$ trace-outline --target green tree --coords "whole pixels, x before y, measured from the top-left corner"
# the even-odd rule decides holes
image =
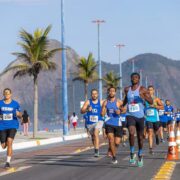
[[[103,79],[105,83],[104,87],[107,88],[111,87],[115,87],[115,88],[119,89],[120,76],[119,78],[118,75],[113,72],[110,72],[106,74],[103,78]]]
[[[85,98],[87,101],[88,95],[88,87],[89,83],[90,83],[94,82],[98,80],[98,75],[96,70],[97,64],[94,59],[92,53],[89,53],[88,58],[87,56],[87,60],[85,57],[81,57],[78,62],[77,67],[78,65],[78,71],[77,76],[73,79],[74,81],[77,80],[82,81],[84,84],[84,90]]]
[[[35,138],[37,134],[38,128],[38,77],[40,72],[43,71],[52,71],[56,69],[56,63],[52,62],[50,59],[54,57],[55,53],[60,50],[62,50],[61,48],[51,49],[50,51],[49,47],[49,43],[48,34],[51,30],[51,26],[49,25],[45,30],[37,28],[32,35],[23,29],[20,32],[20,37],[22,41],[17,44],[21,46],[23,52],[16,52],[12,54],[22,61],[18,64],[13,66],[8,67],[3,73],[10,71],[15,71],[14,78],[23,76],[28,75],[33,77],[34,87],[34,123],[33,138]]]

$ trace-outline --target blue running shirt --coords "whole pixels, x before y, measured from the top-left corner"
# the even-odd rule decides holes
[[[115,111],[119,109],[117,106],[117,100],[116,100],[112,102],[108,100],[107,101],[107,106],[106,104],[107,112],[107,118],[105,119],[105,123],[106,125],[117,126],[122,126],[121,119],[120,120],[120,115],[117,115]]]
[[[93,124],[99,122],[97,121],[101,121],[103,120],[101,114],[101,108],[102,110],[100,100],[98,100],[97,104],[95,104],[91,101],[93,100],[91,98],[89,101],[90,103],[91,108],[92,106],[92,111],[88,111],[87,114],[87,125]]]
[[[19,127],[19,123],[16,115],[16,111],[21,111],[20,106],[18,102],[14,100],[12,100],[10,104],[6,104],[5,105],[4,100],[0,100],[0,113],[1,117],[0,124],[0,130],[13,129],[18,129]]]

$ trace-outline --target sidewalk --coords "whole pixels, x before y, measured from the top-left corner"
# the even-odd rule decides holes
[[[37,137],[34,139],[33,140],[32,133],[31,131],[29,134],[29,136],[25,136],[19,132],[17,133],[14,141],[13,148],[14,150],[30,148],[42,145],[52,144],[53,143],[57,143],[65,141],[79,139],[86,138],[87,136],[87,134],[84,128],[77,128],[77,129],[75,132],[72,128],[70,131],[68,135],[67,136],[63,136],[63,131],[61,130],[57,130],[53,132],[49,132],[43,131],[38,132]],[[0,146],[0,152],[1,152],[5,151]]]

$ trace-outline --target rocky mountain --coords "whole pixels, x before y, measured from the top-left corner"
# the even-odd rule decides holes
[[[145,87],[145,79],[146,75],[148,84],[153,84],[158,90],[160,97],[166,99],[170,99],[176,107],[180,106],[180,80],[180,72],[179,74],[180,66],[180,61],[172,60],[157,54],[142,54],[132,58],[124,62],[122,66],[123,72],[123,86],[129,85],[130,81],[130,75],[132,71],[132,59],[135,63],[135,71],[142,70],[142,82]],[[61,119],[62,113],[62,108],[61,104],[62,100],[61,85],[61,51],[52,59],[57,65],[57,70],[53,72],[41,72],[39,78],[39,117],[41,124],[45,122],[53,122],[57,121]],[[32,119],[33,117],[33,83],[32,78],[27,76],[20,79],[13,79],[14,72],[7,72],[9,73],[2,74],[0,78],[0,91],[1,93],[6,86],[12,89],[14,99],[16,99],[21,103],[22,109],[27,109],[29,112]],[[72,78],[73,80],[74,75],[73,73],[77,71],[76,62],[80,56],[71,48],[66,51],[67,57],[68,81],[68,90],[69,110],[72,114],[73,111],[79,113],[80,103],[84,98],[84,87],[82,83],[77,81],[73,83]],[[119,67],[117,64],[113,64],[104,62],[102,64],[103,71],[103,75],[110,71],[119,72]],[[51,39],[50,48],[55,48],[60,47],[60,42]],[[98,88],[98,84],[97,82],[90,85],[88,89],[94,88]],[[9,66],[19,63],[22,60],[14,60]],[[106,94],[106,90],[104,90],[103,95],[105,98]]]

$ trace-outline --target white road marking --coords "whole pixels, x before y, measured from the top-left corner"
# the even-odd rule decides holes
[[[22,171],[26,169],[28,169],[32,167],[33,166],[24,166],[17,168],[13,168],[13,167],[5,171],[0,173],[0,176],[2,176],[14,173]]]

